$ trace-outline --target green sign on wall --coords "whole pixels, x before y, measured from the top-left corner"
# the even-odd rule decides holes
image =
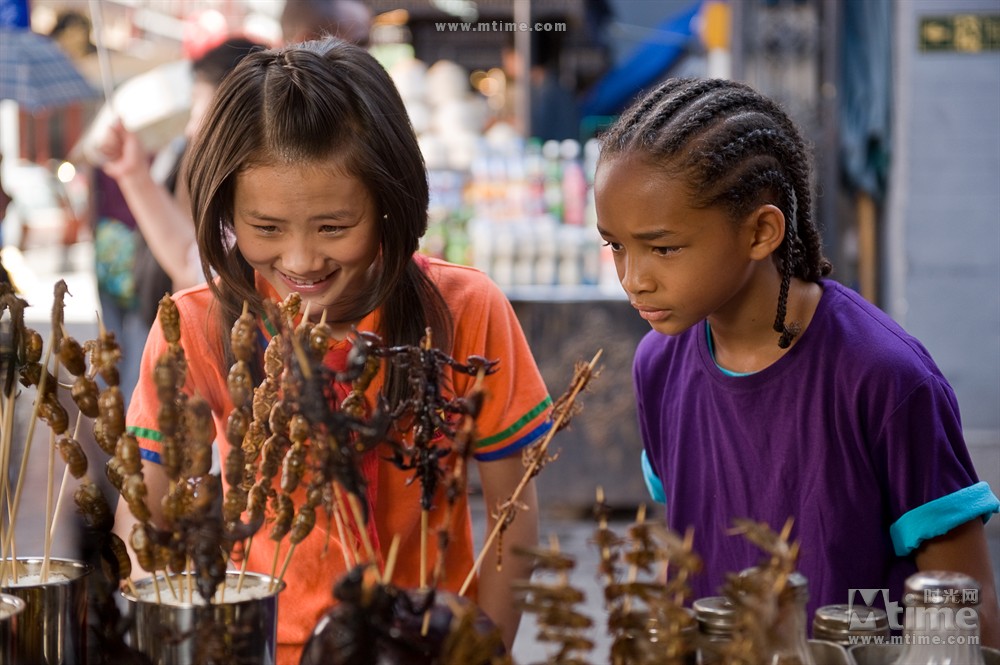
[[[942,17],[925,17],[920,20],[919,39],[920,51],[949,51],[973,53],[983,51],[1000,50],[1000,15],[964,14]]]

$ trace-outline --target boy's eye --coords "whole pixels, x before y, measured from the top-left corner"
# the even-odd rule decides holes
[[[320,233],[327,234],[333,234],[341,232],[346,228],[341,226],[328,225],[324,225],[319,228]]]
[[[675,253],[680,249],[677,247],[653,247],[652,249],[653,253],[659,256],[667,256]]]
[[[619,252],[622,248],[622,244],[610,241],[604,241],[603,245],[611,248],[612,252]]]

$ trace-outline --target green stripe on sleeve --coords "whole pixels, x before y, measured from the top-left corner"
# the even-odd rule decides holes
[[[129,426],[125,429],[130,433],[139,438],[143,438],[162,443],[164,437],[160,432],[146,428],[133,426]]]
[[[494,435],[480,440],[476,442],[476,448],[484,447],[492,445],[509,437],[522,428],[546,409],[553,404],[550,396],[546,396],[544,400],[509,427],[502,431]]]

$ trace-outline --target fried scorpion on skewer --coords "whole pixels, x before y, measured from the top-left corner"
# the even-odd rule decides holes
[[[530,580],[515,581],[512,585],[515,594],[517,606],[524,611],[535,614],[539,626],[538,641],[553,643],[556,652],[546,661],[554,665],[584,665],[589,662],[584,657],[593,649],[594,643],[586,636],[593,624],[592,619],[578,611],[577,607],[584,599],[584,593],[570,584],[569,573],[577,564],[573,557],[559,550],[557,541],[553,536],[549,549],[529,548],[516,550],[517,555],[531,558],[533,574]]]

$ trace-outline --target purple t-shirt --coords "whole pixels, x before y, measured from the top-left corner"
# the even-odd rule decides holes
[[[694,549],[704,558],[705,570],[693,580],[695,597],[717,595],[727,572],[737,572],[760,561],[765,554],[741,536],[726,535],[736,517],[764,521],[779,531],[789,516],[795,519],[792,537],[801,543],[799,570],[810,580],[809,617],[821,604],[848,603],[849,589],[889,588],[891,601],[900,601],[903,580],[916,570],[911,551],[920,543],[972,519],[991,515],[1000,505],[986,483],[979,483],[963,438],[956,396],[924,347],[885,314],[836,281],[822,281],[823,294],[810,325],[786,355],[762,371],[746,376],[728,376],[716,366],[702,324],[672,338],[651,330],[638,345],[633,371],[644,450],[650,469],[662,484],[668,523],[676,531],[695,528]]]

